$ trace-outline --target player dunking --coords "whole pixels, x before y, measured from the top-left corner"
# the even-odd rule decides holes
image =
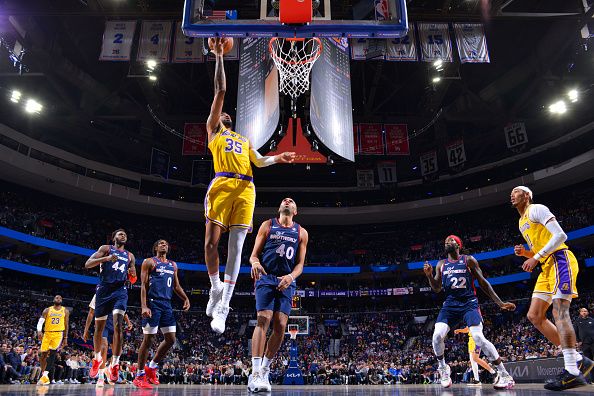
[[[468,346],[469,358],[473,374],[473,378],[468,384],[475,385],[481,385],[478,367],[479,365],[489,372],[495,378],[493,382],[495,383],[498,381],[498,377],[496,376],[496,372],[487,362],[480,358],[480,347],[477,346],[468,327],[454,330],[454,334],[462,334],[460,333],[468,334]]]
[[[271,392],[271,387],[268,377],[270,370],[270,362],[279,349],[284,338],[286,325],[291,311],[293,297],[296,287],[295,279],[300,276],[303,270],[308,240],[308,232],[302,227],[293,221],[293,217],[297,215],[297,206],[291,198],[284,198],[279,207],[279,217],[264,221],[259,229],[250,259],[252,267],[251,274],[255,282],[255,289],[257,320],[257,324],[252,337],[252,374],[249,379],[248,390],[254,392]],[[272,333],[267,342],[266,334],[272,321]],[[262,263],[258,260],[261,253]]]
[[[433,348],[438,361],[442,386],[447,388],[452,384],[450,367],[446,363],[444,357],[445,348],[444,341],[451,327],[463,320],[467,326],[476,344],[494,364],[499,372],[499,379],[494,385],[495,389],[511,389],[514,385],[514,380],[505,368],[494,345],[486,339],[483,333],[483,325],[474,283],[475,278],[484,292],[503,310],[515,310],[515,304],[502,301],[495,292],[490,284],[484,277],[477,261],[474,257],[460,254],[462,243],[461,239],[453,234],[445,239],[445,250],[447,254],[447,259],[439,261],[436,267],[436,275],[433,277],[433,268],[427,261],[424,265],[424,272],[432,289],[436,292],[444,291],[446,295],[445,301],[436,321],[433,336]]]
[[[40,350],[41,354],[40,359],[40,366],[42,373],[37,385],[49,385],[50,382],[48,374],[53,368],[57,354],[57,350],[67,346],[69,322],[69,312],[66,308],[62,306],[62,296],[56,295],[53,301],[53,306],[45,308],[38,322],[37,327],[38,336],[42,343]]]
[[[112,356],[108,377],[111,382],[115,383],[118,379],[120,354],[122,350],[124,314],[127,308],[128,294],[126,284],[127,279],[134,284],[137,279],[134,255],[124,248],[127,241],[127,235],[124,229],[118,229],[112,233],[113,245],[103,245],[85,262],[85,268],[89,269],[100,265],[99,282],[96,289],[96,296],[94,342],[94,351],[95,355],[89,375],[94,378],[99,374],[101,379],[104,369],[100,368],[103,364],[101,351],[102,345],[102,335],[108,315],[113,315],[114,330]]]
[[[158,365],[175,342],[176,338],[176,322],[171,303],[173,290],[183,301],[183,308],[186,312],[190,307],[190,302],[179,282],[176,263],[167,259],[169,243],[162,239],[155,242],[153,246],[154,257],[145,259],[142,264],[141,271],[141,302],[144,338],[138,353],[138,370],[133,383],[140,388],[152,388],[151,384],[159,385],[157,375]],[[153,358],[147,366],[146,363],[150,347],[159,328],[163,334],[164,339],[159,345]]]
[[[226,80],[223,62],[223,39],[216,37],[213,50],[216,60],[214,82],[215,94],[207,122],[208,146],[212,153],[215,176],[208,188],[205,199],[205,215],[206,219],[205,240],[205,260],[211,284],[211,288],[206,310],[206,314],[212,317],[211,328],[218,333],[223,333],[231,299],[240,268],[241,255],[244,241],[248,232],[252,227],[252,220],[255,203],[255,189],[250,161],[260,168],[277,163],[292,163],[296,154],[287,152],[274,156],[261,156],[251,145],[247,138],[231,130],[232,126],[231,117],[222,111],[226,87]],[[222,233],[229,230],[228,255],[223,284],[219,276],[219,265],[218,244]]]
[[[567,237],[555,217],[545,205],[533,204],[533,193],[528,187],[518,186],[513,189],[510,197],[512,206],[516,208],[520,216],[519,223],[520,232],[528,244],[529,250],[520,245],[515,246],[515,254],[527,258],[521,268],[530,273],[540,262],[542,271],[538,278],[534,289],[527,317],[543,335],[553,344],[562,348],[565,369],[557,378],[546,383],[545,389],[559,391],[587,385],[586,377],[594,366],[594,362],[576,352],[576,338],[569,311],[572,298],[577,297],[576,279],[579,270],[576,258],[565,243]],[[552,303],[555,325],[546,318],[546,313]]]

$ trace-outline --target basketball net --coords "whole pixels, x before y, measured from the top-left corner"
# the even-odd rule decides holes
[[[295,340],[297,336],[298,332],[298,329],[294,328],[290,329],[289,328],[290,339]]]
[[[310,83],[309,78],[310,72],[315,62],[320,56],[322,49],[322,44],[320,39],[316,37],[312,38],[284,38],[274,37],[270,39],[269,47],[269,51],[279,73],[280,87],[280,92],[294,99],[309,90]]]

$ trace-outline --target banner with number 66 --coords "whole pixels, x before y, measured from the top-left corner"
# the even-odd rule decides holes
[[[142,24],[139,47],[137,57],[137,61],[143,62],[150,59],[163,63],[169,62],[169,57],[171,38],[172,21],[148,21],[143,21]]]
[[[504,128],[504,132],[507,145],[508,148],[512,148],[517,146],[527,144],[528,140],[525,124],[522,122],[508,123]]]
[[[102,48],[99,58],[102,61],[129,61],[133,41],[137,24],[136,21],[107,21],[105,27]]]

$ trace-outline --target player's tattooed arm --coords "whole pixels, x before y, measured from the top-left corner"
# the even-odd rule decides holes
[[[516,307],[514,303],[508,302],[503,302],[494,290],[492,286],[485,278],[479,265],[477,260],[472,256],[468,256],[467,264],[471,272],[474,277],[478,282],[481,288],[501,309],[514,311]]]
[[[183,309],[184,311],[188,311],[190,307],[190,301],[185,292],[181,286],[179,282],[178,275],[177,266],[175,266],[174,275],[174,290],[178,297],[183,300]]]
[[[153,267],[153,263],[152,259],[148,258],[143,261],[141,268],[141,289],[140,293],[141,301],[141,313],[142,317],[146,318],[151,317],[152,314],[150,309],[147,305],[147,295],[149,284],[149,275]]]
[[[94,253],[93,253],[85,263],[85,268],[88,269],[93,268],[99,265],[104,262],[109,261],[116,261],[118,256],[109,254],[109,245],[103,245]]]
[[[436,269],[436,273],[434,277],[433,273],[433,269],[430,263],[426,261],[424,264],[423,270],[429,282],[430,286],[434,292],[439,293],[442,288],[442,281],[441,268],[443,265],[443,260],[438,262]]]
[[[226,79],[224,67],[221,38],[215,38],[215,48],[221,50],[215,51],[215,60],[214,87],[214,96],[206,126],[209,142],[213,138],[219,127],[220,123],[220,117],[222,112],[226,90]]]

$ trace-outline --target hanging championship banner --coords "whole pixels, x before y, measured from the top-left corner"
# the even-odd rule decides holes
[[[171,38],[172,21],[148,21],[143,21],[142,24],[137,60],[142,62],[151,59],[163,63],[169,62],[169,57]]]
[[[507,145],[508,148],[512,148],[520,145],[527,144],[528,140],[525,124],[522,122],[508,123],[504,128],[504,132]]]
[[[428,152],[421,155],[420,158],[421,172],[422,176],[428,175],[434,173],[438,171],[437,153],[435,150]]]
[[[461,139],[450,143],[446,146],[446,151],[448,159],[448,163],[450,167],[455,167],[464,163],[466,160],[464,145],[463,139],[462,141]]]
[[[452,47],[450,39],[448,27],[448,23],[425,23],[419,22],[417,25],[417,34],[418,32],[421,48],[421,56],[423,61],[432,62],[439,60],[450,62],[453,62]]]
[[[199,63],[204,62],[203,45],[204,40],[202,38],[186,37],[181,29],[181,22],[176,22],[175,37],[172,63]]]
[[[417,48],[415,38],[415,30],[412,25],[406,36],[399,38],[386,39],[386,60],[391,61],[418,61]]]
[[[459,55],[461,63],[490,63],[489,54],[485,35],[483,25],[479,23],[454,23],[454,27]]]
[[[357,154],[355,155],[360,154],[360,150],[359,133],[358,124],[353,124],[354,142],[354,153]]]
[[[151,160],[150,165],[150,175],[154,175],[163,177],[164,179],[168,179],[169,168],[170,158],[170,154],[164,151],[154,148],[152,148]]]
[[[357,170],[357,187],[366,188],[370,188],[375,186],[374,179],[374,174],[373,170]]]
[[[354,60],[369,60],[373,59],[382,60],[385,58],[386,50],[386,39],[373,39],[359,38],[357,39],[351,39],[351,58]]]
[[[360,124],[359,126],[360,134],[361,154],[378,155],[383,155],[384,153],[382,128],[382,124]]]
[[[212,170],[213,162],[210,160],[193,160],[192,164],[191,185],[202,185],[207,186],[210,182],[212,178]]]
[[[380,185],[381,184],[397,183],[396,170],[396,161],[381,161],[383,162],[378,162],[377,166]]]
[[[386,150],[388,155],[410,155],[409,144],[407,126],[406,124],[385,124],[384,126],[386,137]]]
[[[182,148],[182,155],[204,155],[206,152],[207,143],[206,145],[207,138],[206,123],[185,123],[184,126],[184,138]]]
[[[129,61],[133,41],[137,24],[136,21],[107,21],[105,27],[102,48],[100,55],[99,60],[104,61]]]

